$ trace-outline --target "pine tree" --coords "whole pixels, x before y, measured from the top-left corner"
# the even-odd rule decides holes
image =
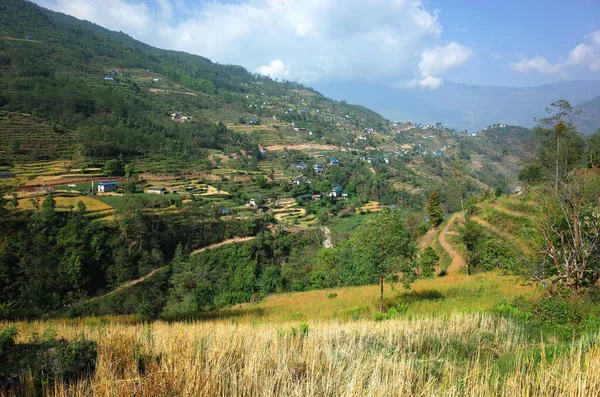
[[[426,208],[430,218],[430,221],[433,227],[436,227],[442,223],[443,218],[443,214],[441,206],[439,202],[439,194],[436,190],[436,192],[432,192],[427,203]]]

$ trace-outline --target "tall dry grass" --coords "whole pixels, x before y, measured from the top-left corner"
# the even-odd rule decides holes
[[[95,321],[70,321],[18,323],[20,334],[18,342],[26,342],[49,327],[54,327],[58,337],[72,339],[81,336],[98,341],[98,362],[96,372],[76,384],[57,384],[44,390],[42,394],[55,396],[403,396],[600,396],[600,349],[595,343],[597,336],[577,342],[563,354],[553,358],[527,339],[523,327],[513,320],[485,314],[457,314],[444,317],[433,317],[408,320],[309,323],[307,328],[296,323],[255,325],[227,322],[131,324]]]

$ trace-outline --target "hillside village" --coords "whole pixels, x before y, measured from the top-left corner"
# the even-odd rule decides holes
[[[476,131],[452,129],[440,121],[390,120],[365,107],[334,100],[300,83],[268,76],[182,52],[154,48],[122,33],[20,0],[5,0],[0,6],[0,396],[169,396],[305,396],[472,395],[591,396],[600,393],[599,305],[600,259],[600,132],[584,137],[576,127],[578,112],[567,100],[556,99],[533,129],[498,122]]]

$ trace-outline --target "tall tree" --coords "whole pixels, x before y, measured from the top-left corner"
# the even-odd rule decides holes
[[[379,310],[383,313],[383,303],[384,283],[385,279],[396,279],[400,273],[403,284],[407,289],[416,277],[416,266],[415,257],[417,250],[416,244],[412,240],[405,226],[403,217],[399,211],[382,211],[362,225],[358,229],[351,239],[351,243],[353,260],[376,277],[380,286]]]
[[[574,111],[568,100],[561,100],[551,103],[546,110],[549,116],[538,120],[538,125],[533,129],[538,139],[538,148],[537,159],[542,167],[549,170],[554,167],[553,174],[555,192],[558,193],[559,185],[561,181],[568,173],[572,168],[581,162],[584,146],[584,142],[581,136],[574,126],[573,121],[580,112]]]
[[[426,204],[426,208],[429,215],[431,224],[436,227],[442,223],[443,218],[443,214],[441,206],[439,200],[439,192],[436,191],[431,193],[429,198]]]

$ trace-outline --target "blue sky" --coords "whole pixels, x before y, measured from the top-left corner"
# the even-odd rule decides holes
[[[404,90],[435,90],[448,81],[469,84],[507,86],[529,86],[565,80],[600,79],[600,2],[590,0],[550,1],[406,0],[238,0],[232,1],[146,0],[34,0],[37,4],[97,23],[110,29],[126,32],[137,39],[158,47],[180,50],[205,56],[217,62],[239,64],[251,71],[269,75],[274,78],[295,80],[312,85],[340,82],[374,83]]]

